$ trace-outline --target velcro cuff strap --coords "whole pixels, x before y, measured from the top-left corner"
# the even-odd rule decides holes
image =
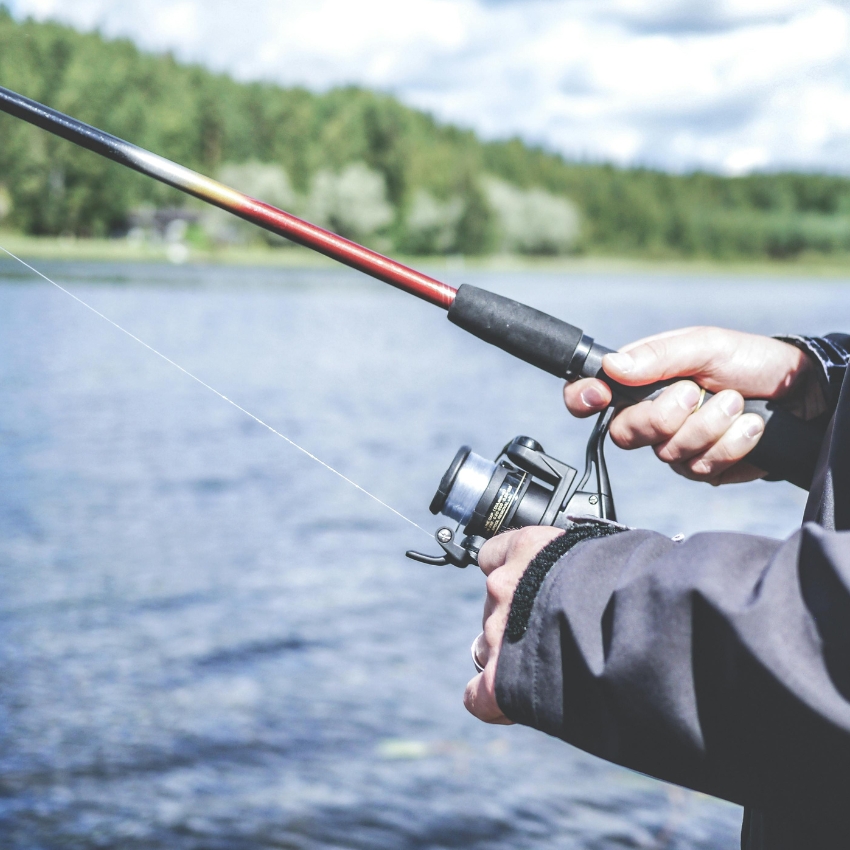
[[[516,643],[524,636],[527,630],[535,600],[546,577],[555,563],[576,545],[585,540],[606,537],[627,530],[623,526],[599,522],[582,522],[572,526],[562,535],[551,542],[538,553],[531,562],[519,582],[514,593],[505,633],[505,639],[510,643]]]

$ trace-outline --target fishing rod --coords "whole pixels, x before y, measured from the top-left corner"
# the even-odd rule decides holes
[[[0,110],[72,142],[77,145],[225,210],[243,219],[443,308],[448,310],[455,298],[456,289],[356,243],[233,189],[217,181],[0,86]]]
[[[602,357],[611,352],[577,327],[512,299],[464,283],[457,289],[383,255],[233,189],[217,181],[0,86],[0,110],[188,194],[446,310],[449,321],[496,347],[566,381],[590,377],[604,380],[614,391],[613,405],[600,416],[588,443],[584,475],[550,456],[530,437],[516,437],[492,463],[463,447],[447,470],[430,510],[458,521],[466,536],[460,544],[455,542],[456,532],[444,526],[434,535],[444,554],[435,557],[407,553],[419,560],[463,566],[474,561],[482,541],[503,529],[520,525],[551,524],[565,526],[581,515],[613,520],[615,513],[602,446],[613,412],[620,407],[657,397],[673,380],[629,388],[610,379],[602,369]],[[761,439],[746,459],[776,479],[784,479],[806,489],[810,484],[823,435],[821,427],[801,420],[773,402],[749,399],[744,411],[758,413],[766,423]],[[585,491],[595,470],[595,486]],[[703,401],[713,395],[705,391]]]

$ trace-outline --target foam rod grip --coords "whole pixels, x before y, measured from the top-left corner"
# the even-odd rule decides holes
[[[448,314],[449,321],[487,342],[500,348],[508,353],[563,379],[568,373],[569,367],[583,334],[580,329],[545,313],[513,300],[464,283],[459,289]]]

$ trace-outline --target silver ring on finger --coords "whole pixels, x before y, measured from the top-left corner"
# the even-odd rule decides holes
[[[479,659],[477,651],[478,647],[479,638],[483,636],[483,631],[473,641],[471,647],[471,655],[473,663],[477,672],[480,673],[484,672],[485,667],[484,666]]]

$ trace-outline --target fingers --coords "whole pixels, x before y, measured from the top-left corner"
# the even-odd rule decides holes
[[[464,696],[464,704],[471,713],[485,722],[507,724],[511,722],[500,710],[495,695],[495,682],[499,652],[516,587],[531,561],[544,546],[563,533],[562,529],[535,526],[515,530],[498,535],[485,543],[478,555],[479,566],[487,577],[487,597],[485,602],[482,634],[477,638],[474,650],[477,659],[485,671],[469,681]]]
[[[473,644],[476,657],[481,666],[486,668],[492,659],[494,663],[498,656],[507,617],[501,617],[498,613],[485,619],[483,625],[483,630],[478,636]]]
[[[486,542],[479,552],[478,564],[483,573],[487,576],[510,561],[513,574],[519,569],[519,573],[516,577],[516,581],[535,555],[554,538],[561,535],[564,531],[549,527],[531,526],[499,534]]]
[[[486,637],[482,631],[476,638],[472,645],[472,653],[474,658],[481,667],[486,667],[487,661],[489,657],[489,648],[486,642]]]
[[[508,553],[513,541],[513,532],[500,534],[488,540],[480,550],[478,557],[478,565],[482,572],[487,576],[505,563]]]
[[[499,707],[495,697],[495,672],[499,651],[499,645],[492,643],[493,634],[486,635],[486,628],[484,633],[480,634],[473,645],[473,652],[478,663],[484,667],[483,671],[469,681],[465,690],[464,699],[464,706],[475,716],[486,723],[507,724],[512,723],[504,714]]]
[[[665,389],[658,398],[625,408],[612,422],[610,429],[610,435],[614,443],[621,448],[630,449],[659,444],[672,438],[685,424],[696,409],[702,397],[701,389],[693,381],[682,381]]]
[[[764,430],[764,423],[760,416],[753,414],[743,414],[744,401],[740,395],[730,390],[718,394],[692,415],[670,439],[656,445],[655,452],[660,459],[670,464],[677,472],[691,479],[720,483],[719,476],[740,461],[755,447]],[[754,466],[746,470],[739,470],[737,480],[751,480],[764,474],[754,472]],[[728,476],[723,482],[728,483],[734,478]]]
[[[757,335],[708,327],[693,327],[661,334],[641,340],[624,347],[620,352],[605,355],[602,362],[605,372],[613,379],[625,385],[636,386],[674,378],[689,378],[713,393],[732,388],[748,398],[791,399],[802,394],[807,408],[811,406],[806,392],[813,384],[811,378],[812,368],[808,357],[796,347],[781,341]],[[598,413],[610,403],[611,391],[604,382],[593,379],[582,379],[565,387],[564,396],[567,407],[574,416],[583,417]]]
[[[513,724],[504,714],[499,707],[495,697],[495,670],[491,673],[487,668],[483,673],[479,674],[469,681],[466,687],[464,695],[464,705],[470,713],[483,722],[500,725],[509,725]]]
[[[707,482],[714,486],[747,482],[760,479],[765,477],[766,472],[752,464],[745,461],[740,461],[719,474],[709,478]]]
[[[741,395],[733,390],[726,390],[709,399],[697,412],[687,418],[670,439],[658,444],[655,449],[658,458],[668,463],[672,463],[689,460],[715,446],[730,428],[734,422],[743,413],[744,401]]]
[[[574,383],[566,384],[564,388],[564,395],[565,403],[570,413],[579,418],[583,418],[601,412],[611,403],[612,397],[611,389],[602,381],[594,379],[582,379]]]
[[[735,419],[725,432],[706,451],[695,454],[685,462],[675,462],[671,464],[675,470],[689,479],[707,481],[716,484],[750,480],[762,477],[765,473],[748,463],[731,475],[721,477],[721,475],[742,460],[757,444],[764,430],[764,423],[761,417],[756,414],[744,414]]]
[[[625,409],[611,423],[610,434],[613,442],[624,450],[652,445],[657,456],[680,474],[693,480],[706,481],[714,484],[753,480],[762,477],[764,472],[748,464],[727,475],[727,471],[740,462],[757,444],[764,430],[764,421],[755,414],[743,414],[744,398],[734,390],[723,390],[696,410],[701,390],[692,382],[683,381],[670,386],[656,400],[643,402]]]
[[[469,681],[464,692],[464,704],[468,711],[484,722],[494,724],[509,725],[513,722],[506,717],[498,705],[495,694],[495,679],[501,639],[501,633],[492,625],[485,624],[485,630],[476,640],[474,650],[478,661],[485,669]]]
[[[676,378],[690,378],[669,386],[654,402],[647,401],[620,410],[610,425],[612,442],[625,449],[653,446],[658,456],[685,477],[717,484],[763,478],[764,472],[742,461],[763,434],[763,422],[757,417],[743,414],[743,398],[784,399],[801,407],[805,415],[815,415],[823,406],[808,357],[796,347],[782,341],[752,334],[707,327],[692,327],[644,338],[602,358],[603,369],[610,378],[624,385],[639,386]],[[603,411],[611,400],[611,391],[604,382],[585,378],[565,387],[564,398],[569,411],[579,418]],[[698,410],[700,386],[718,394]]]

